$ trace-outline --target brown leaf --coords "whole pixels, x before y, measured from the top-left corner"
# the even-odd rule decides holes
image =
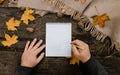
[[[0,0],[0,4],[4,2],[4,0]]]
[[[86,3],[86,0],[81,0],[81,3],[84,4]]]
[[[26,29],[27,31],[32,33],[33,31],[34,33],[34,28],[30,27],[27,27]]]

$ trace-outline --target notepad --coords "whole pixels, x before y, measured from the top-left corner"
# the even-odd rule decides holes
[[[71,23],[46,23],[46,57],[62,57],[71,56],[71,43],[70,45],[71,41]]]

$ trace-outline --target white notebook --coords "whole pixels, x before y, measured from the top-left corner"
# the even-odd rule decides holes
[[[71,25],[72,27],[71,23],[46,23],[46,57],[62,57],[71,56],[71,43],[70,45],[71,41]]]

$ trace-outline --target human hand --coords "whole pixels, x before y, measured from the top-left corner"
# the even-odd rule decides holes
[[[87,62],[90,58],[91,56],[89,48],[89,46],[85,43],[79,40],[75,40],[71,43],[72,45],[72,51],[75,57],[78,59],[83,63]]]
[[[30,41],[27,42],[23,53],[22,55],[21,62],[21,66],[33,68],[34,67],[42,60],[44,56],[44,52],[43,51],[39,57],[36,56],[45,48],[45,45],[39,46],[42,44],[43,40],[41,40],[36,44],[35,44],[37,40],[36,37],[31,43],[30,45]]]

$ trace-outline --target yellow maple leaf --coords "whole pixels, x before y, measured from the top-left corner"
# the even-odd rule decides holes
[[[95,15],[91,17],[93,19],[93,23],[94,25],[98,25],[103,28],[105,25],[105,21],[106,21],[110,20],[109,15],[108,17],[106,13],[105,13],[103,14],[99,16],[100,15]]]
[[[33,17],[34,10],[27,8],[24,12],[21,18],[21,19],[24,23],[28,25],[30,19],[30,21],[36,20],[35,19],[34,15]]]
[[[18,42],[17,38],[18,40],[18,36],[14,35],[11,37],[10,35],[6,34],[5,33],[5,37],[6,41],[5,41],[0,42],[5,46],[8,46],[9,47],[14,44]]]
[[[70,61],[70,64],[75,65],[77,63],[79,66],[79,61],[76,57],[75,59],[75,55],[74,57],[73,55]]]
[[[8,31],[9,30],[13,30],[11,31],[18,30],[15,28],[20,26],[20,21],[19,20],[15,20],[14,17],[12,18],[7,22],[6,23]]]
[[[66,57],[70,59],[70,60],[69,64],[73,65],[78,64],[78,66],[80,61],[76,58],[75,57],[73,54],[72,57]]]
[[[4,2],[4,0],[0,0],[0,4]]]

